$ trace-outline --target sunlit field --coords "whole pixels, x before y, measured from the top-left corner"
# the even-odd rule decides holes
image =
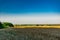
[[[24,24],[22,25],[14,25],[14,28],[60,28],[60,24]]]

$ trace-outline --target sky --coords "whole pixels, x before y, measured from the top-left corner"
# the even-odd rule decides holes
[[[0,21],[3,22],[10,22],[16,24],[60,24],[60,0],[0,0]]]

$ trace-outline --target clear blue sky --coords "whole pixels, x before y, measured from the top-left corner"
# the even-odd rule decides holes
[[[21,24],[26,23],[60,23],[60,0],[0,0],[0,21],[6,21],[14,23],[23,23]],[[31,15],[30,16],[30,14],[31,14]],[[41,16],[41,14],[42,14],[42,15]],[[46,14],[48,15],[45,15]],[[24,15],[25,15],[25,16],[24,17]],[[37,16],[36,17],[36,15],[37,15]]]
[[[34,12],[60,12],[60,0],[0,0],[0,14],[2,12],[6,14],[6,13],[15,14],[20,13],[18,14],[24,13],[22,14],[29,12],[27,13]]]

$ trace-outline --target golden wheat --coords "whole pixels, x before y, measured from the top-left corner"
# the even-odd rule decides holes
[[[51,26],[45,25],[47,26],[14,26],[14,28],[60,28],[60,24],[59,26]]]

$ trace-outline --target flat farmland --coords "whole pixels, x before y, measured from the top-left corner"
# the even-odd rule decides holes
[[[0,40],[60,40],[60,25],[14,25],[14,27],[12,27],[4,29],[0,29]]]

